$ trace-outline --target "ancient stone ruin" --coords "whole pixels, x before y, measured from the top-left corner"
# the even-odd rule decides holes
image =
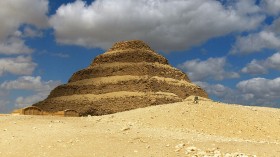
[[[108,114],[155,105],[178,102],[182,101],[190,95],[194,95],[208,98],[207,93],[197,85],[191,83],[186,74],[168,64],[167,59],[155,52],[146,44],[142,41],[135,40],[129,41],[119,42],[113,45],[113,47],[103,54],[96,57],[93,61],[90,66],[77,72],[72,75],[67,84],[61,85],[55,88],[46,99],[33,105],[47,112],[55,112],[69,109],[77,111],[82,115],[101,115]]]

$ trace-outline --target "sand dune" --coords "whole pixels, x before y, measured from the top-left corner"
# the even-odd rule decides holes
[[[147,107],[103,116],[94,116],[74,118],[39,116],[24,116],[2,115],[0,118],[0,156],[9,156],[13,157],[22,156],[107,156],[137,156],[141,157],[146,156],[160,157],[165,156],[192,156],[196,154],[202,156],[206,154],[214,156],[214,154],[222,156],[242,156],[241,153],[248,156],[275,157],[280,156],[280,110],[276,109],[259,107],[249,107],[237,105],[232,105],[215,102],[205,98],[200,98],[198,105],[192,102],[193,97],[189,97],[184,102]]]

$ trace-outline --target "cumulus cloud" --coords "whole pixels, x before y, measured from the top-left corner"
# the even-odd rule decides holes
[[[32,37],[30,38],[37,37],[42,37],[43,33],[39,30],[35,28],[27,27],[25,27],[23,31],[23,37]]]
[[[280,97],[279,92],[280,94],[280,77],[274,79],[258,78],[254,78],[247,80],[242,81],[240,82],[236,85],[237,89],[243,93],[244,93],[243,97],[249,104],[251,100],[252,102],[257,103],[254,105],[259,105],[266,106],[264,105],[270,106],[274,106],[278,105],[279,108],[280,104],[276,104],[278,103],[277,102],[279,103]]]
[[[237,54],[239,53],[244,54],[248,54],[258,52],[265,48],[276,49],[280,49],[280,35],[277,35],[276,33],[269,31],[265,30],[258,33],[248,34],[250,35],[246,36],[238,37],[236,42],[231,52],[233,54]]]
[[[267,73],[269,69],[273,69],[280,70],[280,52],[278,52],[267,58],[263,60],[257,60],[255,59],[253,60],[243,68],[242,69],[241,71],[244,73],[253,74],[265,74]]]
[[[49,92],[41,92],[30,96],[24,97],[21,96],[16,98],[15,103],[15,107],[18,108],[23,108],[31,105],[44,99],[48,96]]]
[[[224,35],[232,32],[248,30],[256,28],[263,21],[264,17],[258,13],[259,9],[254,3],[250,4],[250,9],[244,8],[250,2],[240,2],[240,5],[226,6],[222,5],[219,1],[212,1],[198,0],[194,1],[190,0],[183,1],[179,0],[170,1],[162,0],[143,0],[139,1],[129,0],[125,1],[119,0],[97,0],[88,5],[82,1],[77,1],[60,6],[55,14],[50,18],[50,25],[54,28],[57,42],[65,44],[73,44],[88,47],[95,47],[106,48],[110,47],[112,43],[121,40],[140,39],[149,43],[154,49],[161,50],[182,50],[206,41],[211,38]]]
[[[275,16],[280,14],[280,1],[278,0],[263,0],[262,3],[263,6],[266,12],[272,15],[276,15]]]
[[[280,50],[280,18],[279,18],[275,20],[274,19],[273,23],[269,26],[264,27],[260,32],[252,33],[246,36],[241,36],[236,39],[236,43],[233,46],[232,51],[231,49],[231,54],[247,54],[259,52],[264,49],[273,49]]]
[[[60,84],[62,83],[59,81],[52,81],[54,80],[46,81],[47,82],[43,81],[42,80],[40,76],[35,77],[31,76],[21,76],[16,80],[10,81],[6,81],[1,84],[0,87],[7,90],[13,90],[15,89],[26,90],[39,91],[37,92],[44,91],[49,91],[51,90]]]
[[[0,0],[0,19],[1,23],[0,32],[0,54],[6,54],[4,55],[15,54],[27,54],[32,52],[33,50],[26,45],[22,38],[25,37],[30,37],[38,35],[35,28],[42,28],[48,27],[48,19],[47,15],[48,9],[48,0],[22,0],[18,1],[10,0]],[[24,35],[18,29],[25,24],[27,25],[24,29]],[[32,30],[28,25],[29,25],[36,27]]]
[[[8,73],[18,75],[27,75],[32,74],[32,73],[37,65],[36,63],[32,62],[32,58],[29,56],[19,56],[15,58],[0,58],[0,76],[1,76],[6,73]]]
[[[236,88],[231,88],[221,84],[212,84],[205,82],[193,82],[195,83],[202,87],[208,93],[211,98],[220,100],[221,101],[226,103],[230,103],[248,105],[261,106],[280,107],[280,95],[278,94],[280,91],[280,78],[272,79],[273,80],[262,78],[252,78],[252,79],[240,81],[241,82],[237,83]]]
[[[196,81],[198,82],[193,82],[196,84],[200,86],[211,96],[212,96],[216,97],[225,102],[230,103],[236,103],[235,98],[236,96],[235,91],[230,88],[225,86],[221,84],[210,84],[206,82]]]
[[[31,76],[22,76],[15,80],[3,82],[0,86],[1,90],[9,91],[16,90],[20,90],[33,91],[34,93],[33,95],[25,96],[27,97],[20,96],[16,98],[15,102],[15,106],[16,108],[20,108],[32,105],[33,104],[46,98],[49,94],[52,89],[61,84],[61,82],[59,81],[50,80],[48,81],[43,81],[40,76],[35,77]]]
[[[13,54],[29,54],[33,52],[33,50],[27,46],[25,44],[24,40],[20,39],[22,38],[14,37],[10,37],[12,38],[9,38],[5,41],[4,42],[0,42],[0,54],[4,54],[8,55]]]
[[[256,13],[260,13],[262,10],[263,9],[259,7],[259,6],[255,4],[257,2],[254,0],[246,0],[236,1],[228,0],[226,4],[226,5],[229,4],[236,8],[237,13],[243,15],[248,14],[246,15],[251,15]]]
[[[239,74],[235,72],[231,72],[224,69],[225,66],[226,68],[226,58],[224,57],[220,57],[222,58],[210,58],[204,61],[199,60],[201,59],[196,59],[184,62],[184,63],[179,65],[178,67],[187,73],[191,80],[194,81],[202,81],[207,79],[222,80],[228,78],[238,78],[239,76]]]
[[[49,18],[45,15],[48,11],[48,1],[46,0],[22,0],[18,1],[10,0],[1,0],[0,3],[0,19],[1,23],[0,32],[0,41],[6,38],[18,29],[21,24],[29,24],[34,25],[41,28],[44,27],[48,26],[47,19]]]
[[[261,65],[263,64],[262,61],[259,61],[254,59],[243,68],[242,68],[241,72],[251,74],[263,74],[267,73],[267,69],[263,66],[265,65]]]
[[[266,67],[275,69],[280,70],[280,52],[279,52],[277,53],[276,53],[271,56],[265,60],[264,64]]]

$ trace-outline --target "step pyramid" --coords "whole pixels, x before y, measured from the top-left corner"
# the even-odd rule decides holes
[[[207,98],[208,96],[204,90],[191,82],[185,73],[169,65],[168,60],[161,55],[152,50],[147,44],[142,41],[136,40],[115,43],[111,49],[95,58],[90,66],[74,73],[67,83],[59,86],[52,90],[49,96],[44,100],[33,105],[49,112],[55,112],[70,109],[78,111],[82,115],[101,115],[108,114],[155,105],[178,102],[182,101],[191,95],[201,96]]]

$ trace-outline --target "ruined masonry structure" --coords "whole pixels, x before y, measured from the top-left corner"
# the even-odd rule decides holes
[[[186,74],[179,70],[169,65],[167,59],[155,52],[146,44],[142,41],[135,40],[129,41],[119,42],[113,45],[113,47],[103,54],[96,57],[93,61],[90,66],[77,72],[72,75],[67,84],[61,85],[55,88],[46,99],[33,105],[45,111],[54,112],[69,109],[78,111],[82,115],[101,115],[114,113],[133,109],[156,105],[183,101],[187,97],[191,95],[195,95],[207,98],[208,96],[206,92],[198,86],[191,83]]]

